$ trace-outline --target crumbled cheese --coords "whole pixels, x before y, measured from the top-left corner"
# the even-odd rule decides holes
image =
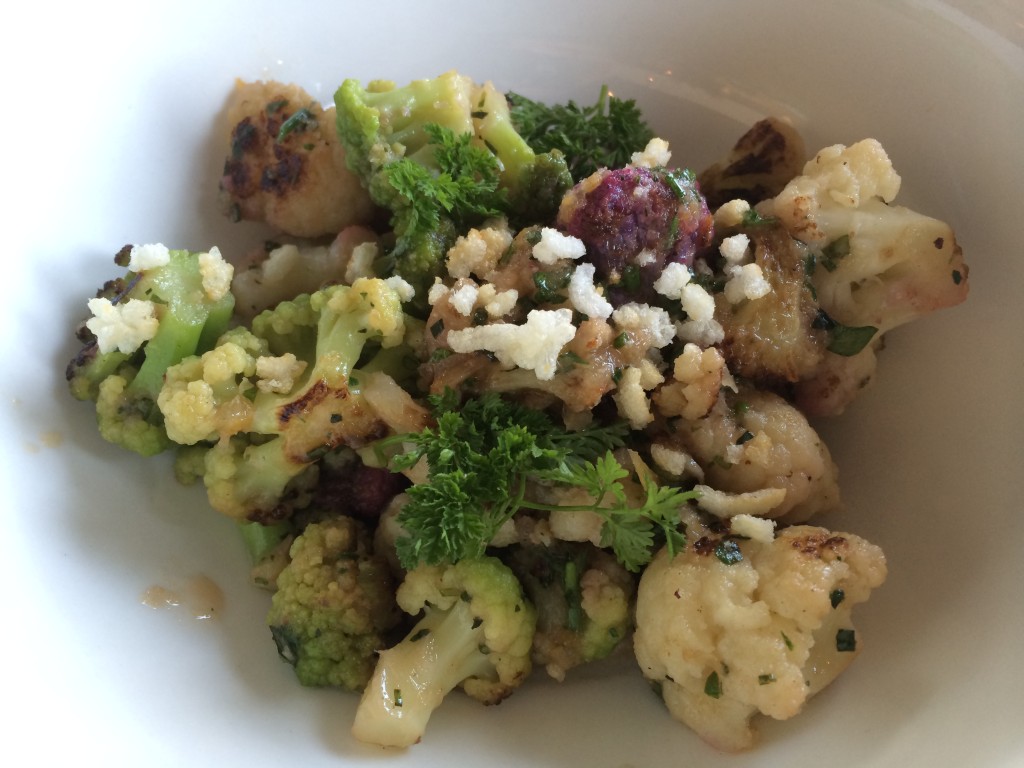
[[[88,307],[94,316],[86,322],[86,326],[96,337],[99,351],[104,354],[116,350],[126,354],[134,352],[144,343],[154,337],[159,327],[155,304],[149,301],[129,298],[126,302],[114,304],[107,298],[95,298],[88,301]]]
[[[229,293],[234,272],[234,266],[225,261],[217,247],[212,247],[208,252],[199,254],[198,263],[204,292],[212,301],[218,301]]]
[[[277,357],[269,356],[263,356],[256,359],[256,374],[258,378],[256,385],[259,390],[264,392],[285,394],[291,391],[294,386],[296,378],[301,375],[307,366],[305,361],[298,360],[292,352]]]
[[[612,314],[613,308],[611,304],[601,293],[594,284],[595,266],[590,263],[580,263],[572,274],[568,287],[568,297],[574,308],[583,314],[595,318],[606,319]]]
[[[558,356],[564,346],[574,337],[576,329],[572,322],[572,309],[563,308],[556,310],[533,310],[529,312],[526,323],[522,325],[499,323],[451,331],[448,335],[448,343],[452,350],[459,353],[478,351],[492,351],[503,365],[534,370],[538,380],[550,380],[555,374]]]
[[[346,284],[350,285],[360,278],[370,278],[374,277],[372,265],[378,254],[378,247],[375,242],[369,241],[357,245],[353,248],[345,271],[344,280]]]
[[[546,227],[541,230],[541,237],[538,243],[533,246],[532,254],[535,259],[546,265],[552,265],[562,259],[579,259],[587,252],[584,243],[579,239],[573,236],[564,234],[555,229]]]
[[[720,342],[724,339],[724,330],[714,317],[714,298],[702,287],[694,283],[688,283],[682,290],[680,298],[682,308],[687,315],[687,320],[679,324],[677,331],[680,338],[685,341],[690,341],[706,346],[711,346]]]
[[[724,289],[726,299],[732,304],[736,304],[746,299],[752,300],[761,298],[772,291],[771,284],[764,278],[761,266],[751,263],[740,266],[736,265],[728,267],[726,271],[729,277]]]
[[[510,246],[512,241],[512,234],[505,223],[501,223],[481,229],[471,229],[465,236],[460,236],[448,251],[446,264],[449,274],[455,278],[467,278],[474,274],[481,278],[497,267],[497,262]]]
[[[656,465],[662,470],[672,476],[678,478],[691,475],[703,481],[703,470],[691,455],[683,450],[672,448],[660,443],[652,443],[651,448],[651,456]]]
[[[631,157],[631,165],[638,167],[645,167],[650,168],[662,166],[667,166],[671,158],[671,154],[668,142],[660,138],[655,137],[650,140],[642,152],[633,153]]]
[[[434,306],[448,294],[449,289],[438,277],[428,291],[427,297],[429,305]]]
[[[170,262],[170,250],[163,244],[149,244],[131,247],[128,269],[133,272],[138,272],[163,266]]]
[[[613,321],[620,330],[638,331],[649,333],[652,339],[652,346],[662,348],[672,342],[676,334],[676,330],[667,311],[661,308],[639,303],[630,303],[621,306],[613,311],[611,316]]]
[[[640,363],[639,367],[641,372],[640,385],[646,391],[651,390],[663,383],[665,379],[658,367],[652,360],[644,358]]]
[[[671,262],[665,266],[662,272],[653,284],[654,290],[660,294],[672,299],[680,299],[684,286],[688,284],[692,277],[690,269],[684,264],[677,262]]]
[[[654,251],[650,249],[643,249],[635,256],[635,263],[641,267],[656,263],[657,257]]]
[[[393,290],[397,293],[401,302],[410,302],[415,296],[415,290],[412,285],[399,275],[394,275],[385,279],[385,283]]]
[[[746,514],[740,514],[731,518],[730,523],[731,532],[768,545],[774,540],[775,521],[756,517]]]
[[[490,317],[499,318],[511,312],[516,306],[518,299],[518,291],[514,289],[508,289],[504,291],[498,291],[492,283],[484,283],[479,289],[477,301],[485,310]]]
[[[453,288],[448,295],[448,300],[451,306],[460,314],[467,317],[471,315],[477,300],[479,290],[477,285],[471,281],[467,280],[460,280],[456,287]]]
[[[744,262],[748,256],[749,238],[746,234],[741,233],[724,238],[718,250],[729,265],[738,265]]]
[[[737,226],[741,224],[746,214],[751,210],[751,206],[747,201],[740,199],[734,199],[725,203],[716,210],[713,215],[714,225],[717,227],[725,228]]]

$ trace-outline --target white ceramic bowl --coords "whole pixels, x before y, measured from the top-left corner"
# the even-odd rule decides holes
[[[221,150],[219,113],[234,77],[293,80],[327,101],[343,77],[411,79],[453,68],[544,100],[592,100],[602,83],[641,102],[658,132],[672,141],[676,161],[699,168],[719,156],[751,122],[769,113],[792,119],[811,148],[873,136],[883,142],[903,178],[901,202],[954,224],[972,269],[968,303],[890,334],[877,383],[843,418],[820,426],[838,462],[848,510],[834,522],[883,546],[891,561],[889,581],[857,614],[864,652],[847,674],[790,722],[764,722],[759,750],[739,757],[718,755],[670,718],[627,660],[588,669],[560,686],[540,677],[495,710],[454,695],[433,718],[426,741],[390,765],[607,766],[1007,766],[1024,764],[1022,501],[1024,326],[1020,237],[1024,103],[1024,10],[1016,0],[946,3],[935,0],[657,2],[371,3],[183,2],[34,5],[8,24],[4,48],[3,215],[6,245],[2,389],[3,556],[4,764],[128,766],[237,765],[378,765],[378,752],[350,740],[353,696],[299,688],[262,627],[267,597],[247,586],[245,556],[228,523],[207,509],[201,490],[177,487],[166,459],[140,460],[101,441],[89,408],[68,398],[62,374],[86,297],[112,273],[111,256],[126,242],[161,242],[190,248],[233,247],[241,231],[218,217],[214,200]],[[199,575],[223,589],[223,609],[215,620],[193,620],[188,609],[152,611],[139,598],[153,584],[195,597]]]

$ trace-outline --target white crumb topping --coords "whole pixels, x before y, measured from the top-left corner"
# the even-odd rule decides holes
[[[159,327],[155,306],[151,301],[130,299],[123,303],[113,304],[108,298],[93,298],[88,301],[88,307],[93,316],[86,322],[86,326],[96,337],[99,351],[104,354],[116,350],[126,354],[136,351],[141,345],[154,337]]]
[[[653,421],[650,402],[642,385],[641,381],[643,374],[639,367],[629,366],[623,372],[613,396],[620,416],[629,422],[631,428],[640,430]]]
[[[682,340],[697,343],[705,347],[720,343],[724,338],[724,330],[714,317],[714,298],[702,287],[694,283],[688,283],[682,290],[680,300],[688,319],[678,325],[678,335]]]
[[[742,223],[744,216],[750,211],[751,207],[747,201],[740,199],[735,199],[725,203],[714,212],[713,217],[715,226],[723,228],[737,226]]]
[[[746,234],[741,233],[724,238],[718,250],[729,265],[738,265],[743,263],[748,258],[749,238]]]
[[[633,153],[631,157],[631,165],[638,167],[645,167],[649,168],[663,166],[667,166],[671,158],[671,153],[668,142],[663,139],[655,137],[650,140],[642,152]]]
[[[654,290],[660,294],[673,299],[680,299],[684,288],[692,278],[691,270],[684,264],[677,262],[671,262],[665,266],[662,272],[653,284]]]
[[[564,346],[574,337],[576,329],[572,322],[572,309],[563,308],[556,310],[531,310],[524,325],[499,323],[451,331],[448,335],[448,343],[452,350],[459,353],[478,351],[492,351],[503,365],[533,370],[539,380],[550,380],[555,374],[558,356]]]
[[[760,542],[769,544],[774,540],[775,522],[769,519],[760,518],[747,514],[739,514],[731,518],[730,525],[732,533]]]
[[[131,250],[128,269],[133,272],[138,272],[166,265],[170,260],[170,251],[164,244],[147,244],[134,246]]]
[[[635,256],[635,263],[641,267],[646,266],[655,262],[657,258],[656,254],[650,249],[643,249]]]
[[[614,323],[620,330],[635,331],[650,333],[653,347],[662,348],[672,342],[676,335],[676,330],[667,311],[661,308],[639,303],[628,303],[614,310],[611,316]]]
[[[448,251],[446,264],[448,272],[453,278],[467,278],[474,274],[481,278],[495,268],[499,259],[511,245],[513,235],[504,221],[481,229],[471,229],[465,236],[460,236]]]
[[[224,260],[219,249],[215,246],[207,252],[198,254],[198,263],[204,292],[212,301],[217,301],[223,298],[230,290],[234,272],[234,266]]]
[[[747,264],[728,267],[726,271],[729,277],[724,289],[725,298],[732,304],[737,304],[745,299],[754,300],[762,297],[773,291],[770,283],[764,278],[762,270],[758,264]]]
[[[399,298],[403,303],[411,301],[415,296],[415,291],[414,287],[399,275],[394,275],[385,279],[385,283],[398,294]]]
[[[594,284],[595,266],[590,263],[580,263],[571,276],[568,288],[569,299],[575,309],[589,317],[605,319],[612,315],[613,308],[611,304],[601,293]]]
[[[587,252],[584,243],[576,237],[562,233],[552,228],[546,227],[541,230],[541,237],[538,243],[533,246],[532,254],[535,259],[546,265],[552,265],[562,259],[579,259]]]
[[[663,471],[674,477],[682,477],[688,475],[693,475],[702,480],[704,472],[690,454],[685,451],[669,447],[659,443],[652,443],[651,448],[651,456],[655,464]]]
[[[448,300],[452,307],[460,314],[467,317],[471,315],[477,300],[479,290],[477,285],[471,281],[467,280],[460,280],[456,287],[453,288],[448,295]]]
[[[427,299],[429,305],[433,306],[443,299],[448,293],[450,289],[438,278],[435,278],[435,282],[428,290]]]
[[[296,378],[301,375],[307,366],[305,361],[298,360],[293,353],[287,353],[281,356],[263,356],[256,359],[257,388],[264,392],[285,394],[291,391],[294,386]]]
[[[486,283],[480,286],[477,299],[478,303],[482,306],[490,317],[497,318],[504,316],[514,309],[518,300],[518,292],[515,288],[499,291],[492,283]]]
[[[345,271],[344,280],[346,284],[350,285],[360,278],[370,278],[374,276],[372,265],[378,254],[378,245],[372,241],[361,243],[353,248]]]

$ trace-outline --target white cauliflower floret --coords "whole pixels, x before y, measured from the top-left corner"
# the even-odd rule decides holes
[[[329,246],[299,246],[289,244],[278,246],[247,267],[234,270],[231,289],[236,298],[236,310],[243,318],[250,319],[263,310],[303,293],[311,293],[332,282],[354,283],[359,277],[372,277],[372,263],[377,254],[376,235],[370,230],[360,226],[351,226],[340,232]]]
[[[756,738],[752,720],[758,713],[785,720],[799,713],[808,699],[836,678],[860,650],[851,617],[852,606],[867,600],[872,590],[882,584],[886,575],[885,557],[879,548],[854,535],[808,526],[787,527],[777,537],[742,540],[706,527],[694,513],[685,514],[689,546],[674,558],[663,548],[644,572],[639,585],[634,650],[643,674],[657,685],[670,712],[716,748],[733,751],[749,748]]]
[[[217,301],[223,298],[230,291],[234,271],[234,267],[223,259],[221,253],[217,247],[212,247],[209,251],[198,255],[198,263],[203,290],[211,300]]]
[[[131,354],[156,335],[159,325],[155,305],[148,300],[132,299],[115,304],[106,298],[92,298],[87,304],[89,310],[93,315],[86,323],[87,329],[95,335],[99,351],[104,354],[116,350],[125,354]]]
[[[292,390],[296,380],[306,369],[307,363],[298,359],[294,354],[290,352],[280,356],[261,356],[256,359],[255,372],[259,379],[255,384],[260,391],[285,394]]]
[[[574,337],[576,329],[572,322],[572,310],[564,308],[556,310],[530,310],[525,324],[498,323],[456,330],[448,332],[447,341],[452,350],[459,353],[482,351],[492,351],[503,365],[533,370],[538,380],[549,380],[554,377],[558,356],[565,345]]]
[[[233,434],[243,428],[251,413],[251,403],[243,394],[248,387],[247,380],[256,373],[257,360],[249,350],[237,343],[228,340],[199,357],[191,356],[168,369],[164,384],[158,395],[157,404],[164,417],[165,428],[171,440],[184,446]]]
[[[801,412],[777,394],[742,387],[738,396],[719,399],[707,415],[696,420],[687,420],[673,431],[673,439],[704,467],[706,485],[729,494],[743,494],[771,489],[785,490],[784,499],[749,497],[746,502],[761,504],[776,501],[765,514],[791,522],[803,522],[817,514],[835,509],[839,504],[838,472],[826,446]],[[752,507],[743,507],[744,499],[736,499],[731,507],[738,512],[748,512]]]
[[[563,259],[578,259],[585,255],[586,247],[580,239],[563,233],[553,228],[546,227],[541,229],[541,236],[539,241],[533,246],[532,255],[538,261],[546,265],[552,265]]]
[[[871,344],[855,356],[832,361],[816,377],[800,384],[796,397],[802,408],[814,414],[838,413],[870,379],[874,371],[874,349],[885,332],[935,310],[960,304],[968,294],[968,270],[952,229],[947,224],[892,203],[901,183],[880,143],[870,138],[848,147],[838,145],[823,149],[776,197],[758,206],[762,214],[778,217],[793,237],[807,244],[818,257],[811,278],[820,306],[831,318],[846,327],[878,329]]]

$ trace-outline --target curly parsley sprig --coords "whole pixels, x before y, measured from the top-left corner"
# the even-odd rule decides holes
[[[679,509],[697,493],[655,483],[650,477],[640,478],[645,496],[637,507],[629,501],[624,483],[630,474],[616,459],[612,451],[624,445],[625,426],[618,424],[570,432],[556,426],[545,414],[504,400],[494,393],[460,403],[450,393],[432,400],[437,425],[421,432],[389,438],[381,448],[401,444],[406,450],[392,458],[392,468],[401,471],[426,460],[429,480],[408,489],[410,498],[397,517],[406,534],[397,541],[398,556],[404,567],[412,568],[419,563],[438,564],[481,555],[502,526],[521,510],[553,511],[557,509],[594,512],[602,518],[602,546],[610,548],[623,566],[636,572],[649,562],[657,539],[662,538],[673,554],[684,546],[686,536],[680,527]],[[526,498],[530,481],[581,488],[591,497],[593,503],[567,506],[549,505]]]

